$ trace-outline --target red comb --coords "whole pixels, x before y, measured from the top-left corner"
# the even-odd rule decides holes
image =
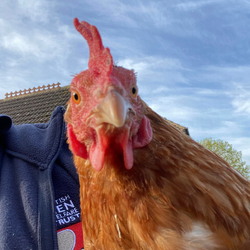
[[[103,75],[108,75],[111,73],[113,65],[113,59],[111,54],[109,48],[104,48],[101,37],[96,27],[84,21],[80,23],[78,19],[76,17],[74,20],[74,25],[77,30],[86,40],[88,44],[90,52],[89,60],[88,64],[89,70],[95,73]]]

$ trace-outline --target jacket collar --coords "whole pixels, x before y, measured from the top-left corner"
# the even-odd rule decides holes
[[[0,135],[3,134],[7,133],[10,129],[12,125],[12,121],[10,117],[6,115],[0,115]]]
[[[66,137],[66,133],[65,124],[63,120],[63,117],[65,110],[63,107],[57,107],[53,112],[51,118],[49,122],[45,124],[34,124],[12,125],[8,132],[5,135],[5,140],[6,152],[31,163],[38,165],[42,169],[47,168],[56,155],[58,155],[63,142]]]

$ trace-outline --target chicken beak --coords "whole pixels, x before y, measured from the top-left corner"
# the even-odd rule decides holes
[[[97,119],[96,120],[96,124],[99,125],[103,123],[106,123],[111,124],[118,128],[123,126],[125,123],[127,115],[129,109],[133,110],[132,109],[130,105],[116,90],[112,89],[113,90],[109,90],[107,95],[106,96],[102,101],[96,108],[98,111]]]

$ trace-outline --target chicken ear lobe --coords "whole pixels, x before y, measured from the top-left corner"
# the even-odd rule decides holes
[[[72,125],[68,124],[67,126],[67,130],[68,138],[70,142],[70,146],[73,153],[74,154],[82,158],[87,159],[88,157],[87,149],[86,148],[85,144],[82,143],[78,141],[73,131]]]
[[[144,118],[143,116],[140,126],[136,135],[134,136],[133,141],[133,148],[140,148],[145,146],[149,144],[152,139],[153,135],[152,128],[149,120],[144,114]]]

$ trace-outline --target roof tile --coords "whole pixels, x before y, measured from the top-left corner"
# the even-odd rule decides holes
[[[9,98],[0,100],[0,113],[8,115],[12,118],[13,122],[15,125],[27,123],[47,123],[50,119],[50,117],[54,109],[58,106],[62,106],[66,108],[66,104],[70,97],[69,86],[66,86],[55,89],[48,90],[43,92],[33,93],[28,95]]]

